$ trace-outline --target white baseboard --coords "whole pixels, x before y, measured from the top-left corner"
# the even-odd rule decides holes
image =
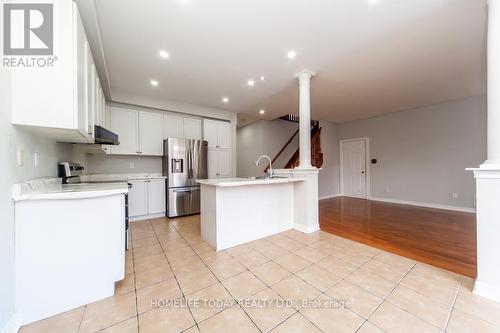
[[[323,200],[330,199],[334,198],[339,197],[342,195],[340,194],[336,194],[332,195],[327,195],[319,197],[319,200]]]
[[[17,317],[18,316],[14,314],[6,324],[0,331],[0,333],[16,333],[20,330],[21,326]]]
[[[321,230],[320,229],[319,224],[314,225],[310,226],[306,226],[298,224],[294,224],[294,229],[295,229],[302,232],[306,233],[310,233]]]
[[[475,208],[446,205],[428,203],[412,201],[403,200],[387,198],[377,197],[370,197],[369,200],[376,201],[391,203],[416,206],[423,207],[441,209],[445,210],[449,210],[473,213],[477,212]]]
[[[492,300],[498,302],[500,302],[500,289],[498,286],[494,286],[480,282],[477,279],[474,284],[473,291],[473,293],[478,295]]]
[[[129,221],[132,222],[157,218],[163,217],[167,216],[165,214],[165,212],[162,213],[146,215],[131,217],[130,217]]]

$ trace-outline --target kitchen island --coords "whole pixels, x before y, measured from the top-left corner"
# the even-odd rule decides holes
[[[202,238],[218,251],[282,232],[294,228],[295,218],[294,208],[295,196],[295,185],[306,180],[302,178],[281,177],[279,178],[250,179],[244,178],[236,178],[197,180],[201,185],[201,230]]]

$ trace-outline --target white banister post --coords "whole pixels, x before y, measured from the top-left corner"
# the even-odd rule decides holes
[[[488,83],[487,92],[487,160],[478,168],[468,169],[473,171],[476,179],[476,190],[477,256],[477,275],[474,287],[474,293],[487,298],[500,302],[500,266],[498,262],[498,255],[500,251],[500,207],[499,203],[500,193],[500,0],[488,0],[488,24],[487,79]]]
[[[311,159],[311,130],[310,126],[311,122],[310,107],[310,86],[311,78],[317,74],[309,70],[303,70],[294,76],[299,80],[299,161],[299,168],[304,169],[312,168]]]

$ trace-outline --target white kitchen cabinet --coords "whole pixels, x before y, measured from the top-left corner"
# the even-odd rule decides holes
[[[158,214],[166,212],[166,186],[165,179],[149,179],[148,182],[148,214]]]
[[[148,214],[148,188],[147,184],[148,184],[146,180],[129,180],[129,183],[133,186],[129,190],[129,215],[130,217],[146,215]]]
[[[171,138],[183,138],[184,134],[183,117],[166,114],[164,114],[164,139]]]
[[[88,40],[75,1],[59,1],[54,4],[53,9],[57,24],[54,35],[54,57],[47,57],[54,61],[52,68],[42,68],[29,70],[24,68],[12,68],[11,73],[12,123],[23,126],[37,134],[48,137],[60,142],[85,143],[94,143],[93,125],[99,123],[99,119],[93,117],[94,111],[88,109],[95,107],[98,103],[91,91],[99,89],[101,96],[100,103],[105,104],[101,88],[93,87],[95,80],[91,72],[94,65],[88,44]]]
[[[138,134],[138,128],[139,116],[138,111],[130,109],[111,107],[110,110],[110,128],[112,132],[118,134],[119,138],[120,144],[115,146],[111,146],[111,154],[131,155],[135,155],[139,153]]]
[[[184,118],[183,120],[184,136],[182,136],[186,139],[192,139],[201,140],[202,138],[202,123],[201,119],[191,118]]]
[[[156,156],[163,156],[163,137],[164,133],[163,114],[161,113],[139,111],[139,152],[141,155]]]
[[[231,140],[232,136],[231,125],[229,122],[206,119],[203,122],[204,140],[208,141],[209,148],[213,148],[230,149],[232,148]]]
[[[155,179],[128,180],[133,185],[129,192],[129,215],[132,220],[138,220],[149,217],[163,215],[166,211],[166,196],[165,179],[161,178]]]

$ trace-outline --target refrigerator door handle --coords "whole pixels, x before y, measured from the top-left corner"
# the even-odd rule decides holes
[[[183,189],[175,190],[174,188],[173,192],[178,193],[182,193],[189,192],[198,191],[201,189],[197,188],[199,189]]]

